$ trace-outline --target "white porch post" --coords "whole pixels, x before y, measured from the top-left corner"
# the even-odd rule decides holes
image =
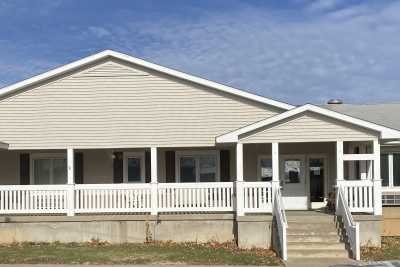
[[[280,186],[279,179],[279,143],[272,143],[272,188],[274,192]]]
[[[157,161],[158,163],[157,156],[157,147],[151,147],[151,153],[150,151],[151,157],[151,214],[153,215],[157,215],[158,211],[157,212],[158,200],[158,196],[157,198],[158,190],[158,182]]]
[[[67,192],[68,197],[67,206],[68,204],[67,210],[68,208],[67,215],[70,216],[74,216],[75,211],[74,202],[74,197],[75,199],[74,192],[74,186],[75,182],[74,175],[74,151],[72,148],[68,148],[67,151],[67,184],[69,185],[68,190],[68,194]]]
[[[244,181],[243,174],[243,144],[241,143],[237,143],[236,148],[236,200],[236,211],[238,216],[244,216],[244,204],[243,185]]]
[[[368,177],[368,161],[360,161],[359,166],[360,164],[360,179],[362,180],[366,180]],[[366,144],[361,144],[359,148],[360,154],[366,154],[367,152]]]
[[[382,215],[382,197],[381,186],[382,188],[381,181],[381,175],[380,154],[380,146],[379,141],[380,140],[376,139],[373,142],[373,151],[374,155],[373,168],[374,173],[373,177],[373,181],[374,203],[374,215]]]
[[[337,175],[336,173],[337,178],[336,185],[338,186],[342,185],[341,184],[344,180],[344,170],[343,151],[343,141],[337,141],[336,144],[336,161],[337,171],[336,169]]]

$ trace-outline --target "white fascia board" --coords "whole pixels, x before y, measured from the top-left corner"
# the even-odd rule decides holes
[[[244,127],[237,130],[220,136],[216,138],[216,143],[227,143],[238,142],[239,136],[246,133],[250,132],[269,125],[291,117],[304,112],[309,111],[329,117],[365,128],[375,131],[380,133],[380,139],[396,139],[400,138],[400,131],[399,131],[379,125],[366,121],[333,111],[310,104],[307,104],[302,106],[298,107],[264,120],[255,123]]]
[[[9,147],[9,145],[5,143],[1,142],[0,143],[0,149],[5,149],[6,151]]]
[[[267,98],[241,90],[191,75],[172,69],[168,68],[137,58],[124,54],[110,50],[105,50],[105,51],[95,54],[55,69],[0,89],[0,97],[26,87],[76,69],[96,61],[107,57],[111,57],[134,64],[169,75],[201,85],[224,92],[261,103],[277,107],[285,110],[289,110],[295,108],[292,105]]]

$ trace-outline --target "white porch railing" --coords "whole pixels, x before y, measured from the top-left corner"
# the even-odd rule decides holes
[[[69,185],[10,185],[8,186],[0,186],[0,214],[37,214],[44,213],[48,214],[55,213],[67,213],[68,209],[68,193]]]
[[[353,258],[360,261],[360,244],[359,227],[359,223],[354,222],[351,212],[348,205],[348,201],[346,200],[344,195],[344,191],[342,187],[337,187],[336,204],[336,216],[339,216],[341,218],[352,253]]]
[[[151,184],[80,184],[74,186],[75,204],[75,213],[98,213],[131,212],[150,212],[151,208]]]
[[[161,212],[201,211],[233,211],[234,197],[233,182],[215,182],[213,183],[162,183],[158,184],[157,197],[158,201],[157,210]]]
[[[244,210],[245,213],[259,213],[272,212],[272,182],[243,182]]]
[[[274,200],[273,209],[272,213],[276,220],[279,238],[280,244],[280,250],[281,256],[283,260],[287,260],[287,228],[288,226],[284,207],[280,189],[278,187],[275,192]]]
[[[236,210],[236,194],[243,194],[243,208],[245,213],[272,213],[272,188],[270,182],[243,182],[243,187],[237,192],[233,182],[216,182],[214,183],[170,183],[148,184],[87,184],[65,185],[20,185],[0,186],[0,214],[50,214],[55,213],[72,215],[76,213],[149,213],[156,214],[160,212],[227,212]]]
[[[343,181],[340,185],[343,190],[343,195],[346,201],[351,212],[361,212],[372,213],[374,210],[374,193],[373,182],[369,180],[358,180],[356,181]]]

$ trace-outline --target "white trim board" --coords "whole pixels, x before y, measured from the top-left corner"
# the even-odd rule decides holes
[[[375,131],[380,133],[380,139],[396,139],[400,138],[400,131],[383,126],[353,117],[340,113],[323,108],[310,104],[304,105],[266,119],[241,128],[226,134],[220,136],[216,138],[216,143],[231,143],[238,142],[239,136],[283,120],[294,116],[298,114],[303,113],[309,111],[332,118],[355,125],[371,130]]]
[[[117,59],[163,73],[180,79],[185,80],[220,91],[265,104],[287,110],[294,108],[295,107],[289,104],[264,97],[241,90],[218,83],[169,68],[165,67],[131,56],[118,52],[110,50],[106,50],[84,58],[65,65],[55,69],[0,89],[0,97],[4,96],[7,94],[12,93],[25,88],[58,76],[77,69],[95,62],[109,57]]]

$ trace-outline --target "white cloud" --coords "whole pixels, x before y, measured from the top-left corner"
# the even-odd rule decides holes
[[[121,18],[121,23],[110,22],[88,26],[84,29],[78,28],[75,35],[68,33],[68,43],[77,45],[64,52],[69,57],[64,63],[95,50],[102,48],[111,48],[132,54],[154,62],[236,87],[250,90],[255,93],[296,104],[307,102],[323,103],[332,98],[340,98],[347,102],[369,102],[400,101],[400,77],[398,73],[400,66],[400,3],[380,5],[359,4],[354,6],[344,7],[336,1],[340,8],[333,8],[328,12],[318,12],[318,16],[307,11],[280,10],[246,8],[216,12],[204,12],[190,19],[171,16],[160,17],[156,20],[143,21],[132,16]],[[27,65],[24,59],[32,49],[19,54],[18,47],[9,50],[3,49],[13,47],[11,43],[2,45],[0,40],[1,61],[0,72],[3,77],[28,76],[55,65],[54,61],[44,62],[35,59],[37,55],[29,56],[31,63]],[[310,0],[292,0],[305,2],[305,8],[309,7]],[[80,49],[79,53],[73,54],[75,47]],[[2,80],[3,84],[12,80]]]
[[[307,6],[307,10],[312,12],[316,12],[323,11],[331,10],[343,4],[344,0],[314,0]]]
[[[345,16],[334,13],[316,18],[308,18],[301,21],[285,17],[280,14],[252,9],[248,9],[233,13],[208,14],[195,22],[187,23],[172,19],[143,24],[137,22],[115,28],[108,44],[113,48],[129,52],[147,59],[237,87],[250,89],[254,92],[293,103],[314,102],[322,103],[331,98],[341,98],[348,102],[368,102],[400,100],[400,78],[397,71],[400,67],[400,36],[394,32],[400,32],[400,22],[394,20],[393,15],[400,11],[400,5],[393,5],[370,10],[368,6],[350,7]],[[141,42],[147,43],[145,47],[141,49]]]
[[[110,32],[106,29],[102,27],[92,26],[91,26],[88,28],[89,32],[90,32],[96,36],[96,37],[101,38],[105,37],[106,36],[110,35]]]

